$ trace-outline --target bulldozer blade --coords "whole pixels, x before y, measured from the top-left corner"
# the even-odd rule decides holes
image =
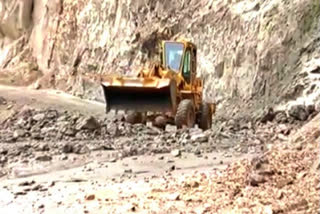
[[[103,90],[106,103],[106,111],[116,110],[117,111],[121,110],[125,111],[132,110],[138,112],[171,112],[175,111],[176,105],[176,87],[175,83],[169,80],[153,80],[147,81],[146,79],[124,80],[122,78],[121,84],[116,82],[112,83],[102,83]]]

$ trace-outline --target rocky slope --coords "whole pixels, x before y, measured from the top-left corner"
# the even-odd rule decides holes
[[[10,84],[22,85],[35,83],[34,87],[53,87],[83,96],[101,100],[101,91],[99,87],[98,80],[100,74],[117,73],[130,74],[146,63],[149,58],[156,60],[156,46],[158,39],[169,39],[182,36],[194,42],[199,48],[199,70],[202,76],[208,79],[206,83],[206,99],[214,99],[220,104],[232,100],[233,105],[249,106],[255,109],[274,104],[285,104],[300,97],[304,97],[299,103],[314,103],[319,97],[319,72],[320,8],[318,0],[303,0],[233,1],[191,0],[158,2],[149,0],[121,1],[102,1],[92,0],[86,1],[50,0],[7,1],[1,0],[0,5],[0,42],[1,46],[0,69],[0,82]],[[237,115],[245,113],[237,111]]]

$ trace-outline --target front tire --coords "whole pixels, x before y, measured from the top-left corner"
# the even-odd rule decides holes
[[[202,103],[200,107],[200,116],[199,127],[204,130],[210,129],[212,126],[212,109],[211,109],[209,104],[205,103]]]
[[[175,123],[178,128],[181,128],[185,126],[189,128],[191,128],[194,126],[195,122],[195,112],[192,100],[186,99],[184,100],[183,100],[179,103],[177,111],[175,118]]]

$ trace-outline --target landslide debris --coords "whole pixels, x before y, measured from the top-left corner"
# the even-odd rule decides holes
[[[234,163],[224,170],[215,170],[207,172],[196,172],[192,174],[184,176],[164,176],[160,179],[150,180],[146,192],[140,191],[130,192],[123,187],[118,189],[119,193],[112,196],[103,190],[96,191],[96,199],[102,211],[106,206],[111,213],[119,213],[127,211],[128,205],[133,203],[136,212],[143,212],[146,210],[157,213],[161,212],[168,213],[250,213],[254,214],[259,213],[263,214],[280,213],[319,213],[320,175],[319,153],[320,130],[319,132],[320,114],[310,122],[302,128],[295,134],[291,134],[286,141],[276,143],[268,150],[258,157],[250,160],[246,159]],[[86,200],[79,199],[86,206]]]
[[[171,153],[173,157],[181,157],[181,153],[192,153],[199,157],[206,157],[206,153],[217,152],[223,153],[225,157],[230,157],[245,154],[260,154],[264,152],[275,142],[284,142],[288,140],[288,135],[296,132],[299,128],[313,117],[315,112],[309,115],[306,121],[298,120],[287,112],[281,112],[283,120],[279,121],[276,116],[281,113],[276,113],[272,120],[264,121],[257,119],[240,118],[236,119],[217,117],[214,120],[212,129],[205,131],[197,128],[177,130],[175,126],[167,126],[165,130],[141,124],[132,125],[125,122],[122,114],[115,117],[96,118],[92,116],[69,111],[60,111],[53,109],[36,109],[26,106],[13,112],[0,124],[0,165],[5,168],[14,162],[35,160],[41,162],[53,161],[55,156],[62,160],[67,160],[70,154],[83,155],[98,151],[112,151],[115,155],[111,158],[114,162],[122,158],[139,155],[150,155],[166,153]]]
[[[145,149],[151,152],[163,152],[159,147],[166,152],[176,148],[189,152],[195,152],[196,149],[208,152],[212,151],[213,149],[236,148],[242,145],[242,149],[246,149],[253,145],[263,145],[269,141],[273,141],[277,139],[285,139],[288,134],[299,127],[305,122],[296,117],[296,114],[286,113],[285,112],[277,113],[274,120],[265,121],[261,120],[250,120],[243,118],[234,119],[219,117],[214,120],[213,128],[205,132],[197,128],[177,130],[176,126],[167,126],[166,130],[159,129],[155,127],[138,124],[132,125],[125,122],[123,116],[119,116],[115,118],[97,118],[66,111],[59,111],[52,109],[38,110],[25,106],[2,122],[0,129],[0,140],[2,143],[35,142],[43,141],[48,143],[67,142],[97,141],[106,148],[120,149],[127,146],[139,146],[150,145]],[[314,111],[313,114],[304,115],[306,120],[314,117]],[[62,151],[72,151],[65,144]],[[276,117],[282,113],[283,118],[280,122]],[[300,105],[298,109],[303,109],[305,114],[305,110]],[[279,126],[277,124],[283,121]]]

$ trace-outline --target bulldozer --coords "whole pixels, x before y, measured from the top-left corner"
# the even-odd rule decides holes
[[[203,86],[204,80],[197,76],[197,49],[196,45],[189,41],[182,39],[178,39],[173,41],[163,40],[159,42],[159,62],[151,67],[142,69],[134,76],[109,76],[101,79],[101,83],[106,104],[106,112],[113,110],[117,111],[121,110],[127,113],[127,121],[131,123],[141,123],[146,120],[147,115],[160,115],[173,123],[179,128],[185,127],[189,128],[193,127],[197,124],[199,128],[206,130],[211,128],[212,124],[212,116],[215,112],[215,104],[203,101]]]

